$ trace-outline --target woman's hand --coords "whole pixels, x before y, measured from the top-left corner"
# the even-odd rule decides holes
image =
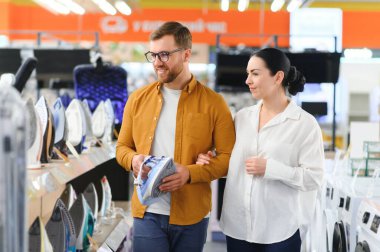
[[[266,166],[267,160],[263,158],[260,158],[256,156],[255,156],[247,159],[246,158],[245,164],[246,164],[245,168],[247,173],[251,175],[263,176],[264,175],[266,170]]]
[[[209,164],[209,162],[214,155],[212,151],[209,151],[205,154],[201,153],[199,154],[197,159],[196,164],[201,165]]]

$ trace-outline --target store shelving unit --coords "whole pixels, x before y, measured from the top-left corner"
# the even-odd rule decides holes
[[[98,231],[94,233],[93,238],[96,243],[97,248],[91,247],[89,251],[108,251],[112,252],[117,250],[122,242],[123,242],[126,236],[129,241],[127,246],[131,246],[130,237],[131,233],[130,231],[133,224],[133,219],[131,215],[126,218],[119,215],[116,215],[106,221],[101,222],[101,223],[97,228]],[[129,209],[129,203],[121,202],[116,202],[116,207],[120,207],[122,209]]]
[[[109,144],[103,143],[102,147],[91,147],[86,151],[77,157],[69,154],[69,163],[62,160],[54,160],[47,164],[43,164],[42,168],[33,170],[28,170],[27,202],[28,206],[28,228],[37,216],[41,216],[45,224],[50,217],[55,203],[65,188],[67,183],[91,171],[96,167],[114,158],[115,156],[115,143]],[[132,225],[131,217],[127,219],[119,215],[115,215],[106,221],[99,217],[99,224],[97,228],[102,231],[94,233],[93,239],[99,249],[104,249],[101,251],[115,251],[128,234]],[[125,211],[129,208],[128,204],[118,203]],[[91,251],[97,251],[93,247]]]
[[[56,200],[64,190],[68,182],[91,170],[102,163],[114,157],[114,153],[111,146],[105,144],[103,147],[92,147],[85,153],[83,153],[77,158],[71,155],[69,159],[71,161],[66,163],[64,161],[58,160],[43,165],[41,169],[32,170],[28,170],[28,202],[31,204],[29,210],[28,226],[30,226],[34,219],[38,216],[42,216],[44,219],[49,218]]]

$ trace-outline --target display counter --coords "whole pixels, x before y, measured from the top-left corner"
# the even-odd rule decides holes
[[[114,144],[103,144],[102,147],[92,147],[78,156],[69,155],[69,163],[62,160],[52,160],[52,162],[43,165],[41,169],[28,170],[27,200],[28,208],[28,228],[37,216],[41,216],[45,223],[50,216],[56,201],[65,188],[67,183],[88,172],[95,168],[97,166],[115,157],[115,148]]]

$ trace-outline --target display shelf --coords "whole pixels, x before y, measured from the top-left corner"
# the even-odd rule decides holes
[[[64,185],[68,182],[92,169],[98,165],[114,157],[114,153],[109,150],[113,147],[107,146],[101,147],[91,147],[91,149],[85,153],[83,153],[77,158],[72,155],[69,155],[70,162],[65,162],[61,160],[53,160],[47,164],[43,164],[43,168],[36,170],[28,170],[28,194],[29,198],[37,198],[42,196],[47,193],[54,191],[61,185]]]
[[[93,169],[97,166],[111,159],[115,156],[115,144],[102,144],[102,147],[92,147],[77,157],[69,154],[69,162],[65,162],[62,160],[54,160],[47,164],[43,164],[42,168],[38,169],[28,170],[28,181],[27,190],[29,210],[28,213],[28,225],[29,227],[37,216],[41,216],[44,220],[48,220],[51,214],[51,212],[57,199],[66,187],[66,184],[72,180]]]
[[[96,243],[98,247],[97,249],[93,247],[89,251],[116,251],[124,239],[129,234],[131,225],[126,219],[120,216],[118,216],[109,220],[108,220],[107,224],[101,223],[97,230],[102,230],[93,234],[93,239]]]
[[[96,244],[96,246],[91,246],[90,251],[117,251],[117,250],[125,238],[130,239],[129,235],[133,224],[133,219],[130,212],[129,207],[129,202],[119,202],[115,204],[118,205],[123,204],[122,207],[126,214],[126,216],[116,215],[112,218],[100,218],[100,225],[97,225],[95,232],[93,236],[93,240]]]

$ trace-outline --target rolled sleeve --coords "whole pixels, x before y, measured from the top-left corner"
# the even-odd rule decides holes
[[[265,174],[264,178],[276,180],[292,181],[293,177],[294,178],[295,169],[296,168],[285,165],[280,162],[273,159],[268,159],[267,161]]]

